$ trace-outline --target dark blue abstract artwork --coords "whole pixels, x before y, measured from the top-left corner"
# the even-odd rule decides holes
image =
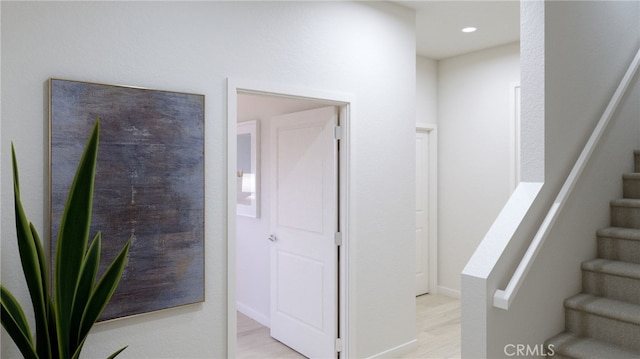
[[[133,238],[127,265],[120,284],[100,320],[107,320],[165,309],[204,301],[204,95],[191,94],[57,79],[51,79],[49,83],[50,99],[50,184],[51,236],[50,255],[54,255],[59,224],[69,188],[83,149],[96,118],[101,118],[100,139],[94,196],[93,215],[90,238],[102,231],[102,252],[100,275],[129,238]]]

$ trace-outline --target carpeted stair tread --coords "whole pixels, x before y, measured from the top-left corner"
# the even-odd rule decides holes
[[[548,349],[550,345],[556,356],[561,356],[578,359],[600,359],[604,358],[621,359],[640,359],[640,352],[629,351],[602,341],[587,337],[578,336],[569,332],[564,332],[555,336],[548,340],[545,345]]]
[[[597,235],[601,237],[615,238],[640,241],[640,229],[635,228],[615,227],[609,227],[605,228],[597,229]]]
[[[640,306],[624,302],[601,297],[594,296],[589,294],[581,293],[565,300],[565,308],[585,312],[607,318],[640,326]]]
[[[582,293],[564,300],[565,316],[565,331],[545,341],[545,347],[553,352],[542,356],[554,356],[560,359],[594,359],[598,358],[625,359],[640,359],[640,163],[640,148],[633,151],[634,173],[622,174],[622,192],[623,198],[610,201],[610,227],[597,230],[597,258],[581,263],[582,275]]]
[[[624,198],[619,199],[611,200],[611,206],[617,207],[636,208],[640,208],[640,199]]]
[[[581,268],[586,271],[597,272],[612,275],[636,279],[640,279],[640,264],[625,262],[608,260],[608,259],[596,258],[582,263]]]

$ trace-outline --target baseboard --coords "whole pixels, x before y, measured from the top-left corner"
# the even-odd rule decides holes
[[[262,325],[266,327],[270,327],[270,321],[269,317],[238,301],[236,304],[238,311],[250,318],[256,321]]]
[[[369,357],[366,359],[375,359],[392,358],[396,358],[405,355],[409,353],[416,348],[418,344],[417,338],[406,343]]]
[[[446,296],[460,299],[461,298],[461,294],[460,290],[456,290],[449,288],[441,286],[438,286],[437,291],[438,294]]]

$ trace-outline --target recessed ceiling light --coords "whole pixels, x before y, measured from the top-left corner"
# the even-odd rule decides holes
[[[462,29],[462,32],[469,33],[475,32],[478,29],[474,27],[466,27]]]

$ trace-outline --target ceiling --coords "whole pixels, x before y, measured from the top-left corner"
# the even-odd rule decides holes
[[[416,10],[416,51],[420,55],[437,60],[513,42],[519,41],[520,35],[520,2],[516,0],[503,0],[497,1],[475,0],[468,1],[450,0],[435,1],[431,0],[423,0],[421,1],[391,1],[406,7]],[[470,26],[476,27],[478,31],[471,33],[463,33],[460,29]]]
[[[497,1],[475,0],[464,1],[458,0],[423,0],[421,1],[391,1],[416,11],[416,50],[419,55],[438,60],[488,48],[518,41],[520,37],[519,26],[519,0],[501,0]],[[238,112],[237,116],[239,122],[310,109],[327,105],[321,103],[292,98],[257,94],[238,94]],[[477,28],[476,32],[468,34],[461,32],[462,27],[473,26]]]
[[[237,97],[237,122],[262,119],[284,114],[308,110],[321,107],[327,106],[327,104],[319,102],[297,98],[283,96],[249,93],[239,93]]]

